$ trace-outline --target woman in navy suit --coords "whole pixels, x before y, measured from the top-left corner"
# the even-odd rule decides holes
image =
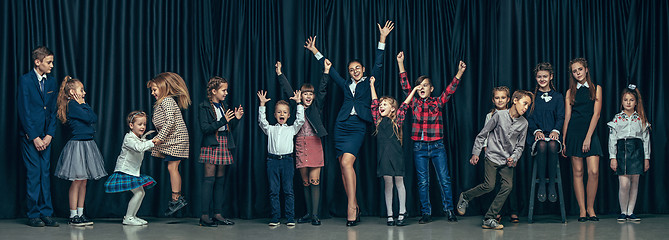
[[[352,60],[348,65],[349,79],[345,79],[332,67],[330,70],[331,79],[344,91],[344,101],[337,117],[335,125],[334,136],[335,145],[338,161],[339,159],[345,189],[348,201],[347,216],[347,226],[355,226],[358,220],[359,210],[356,197],[356,175],[353,165],[358,156],[358,152],[363,141],[366,129],[366,125],[372,123],[371,108],[371,96],[370,85],[364,82],[368,78],[363,76],[365,69],[359,60]],[[382,78],[379,74],[382,67],[386,38],[393,29],[395,25],[390,21],[386,21],[384,28],[377,24],[380,32],[380,38],[371,75],[378,79]],[[315,36],[309,38],[306,42],[304,47],[311,51],[323,67],[325,58],[315,46]],[[377,84],[381,81],[376,81]]]

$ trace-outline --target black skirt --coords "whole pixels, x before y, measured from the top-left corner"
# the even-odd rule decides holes
[[[641,139],[635,138],[630,139],[622,139],[618,140],[616,146],[617,150],[616,157],[618,165],[616,171],[616,175],[635,175],[643,173],[644,163],[644,154],[643,143]]]

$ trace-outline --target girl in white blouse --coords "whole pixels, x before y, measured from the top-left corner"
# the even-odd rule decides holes
[[[645,114],[640,93],[635,85],[631,84],[622,91],[621,105],[622,111],[614,116],[613,120],[607,123],[610,129],[609,138],[609,154],[611,159],[610,166],[619,177],[619,197],[621,212],[617,221],[641,221],[633,212],[637,198],[639,177],[641,173],[646,172],[649,168],[650,150],[650,125]]]

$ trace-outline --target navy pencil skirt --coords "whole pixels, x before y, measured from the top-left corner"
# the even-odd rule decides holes
[[[337,159],[345,153],[349,153],[353,155],[358,159],[358,153],[364,139],[366,128],[367,123],[360,118],[356,115],[351,115],[344,121],[337,121],[335,125],[334,136],[335,147],[337,154]]]

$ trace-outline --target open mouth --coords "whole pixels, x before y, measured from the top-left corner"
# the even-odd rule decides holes
[[[380,114],[383,114],[387,111],[385,109],[379,109]]]
[[[284,122],[285,120],[285,118],[284,117],[280,117],[279,120],[280,122]]]

